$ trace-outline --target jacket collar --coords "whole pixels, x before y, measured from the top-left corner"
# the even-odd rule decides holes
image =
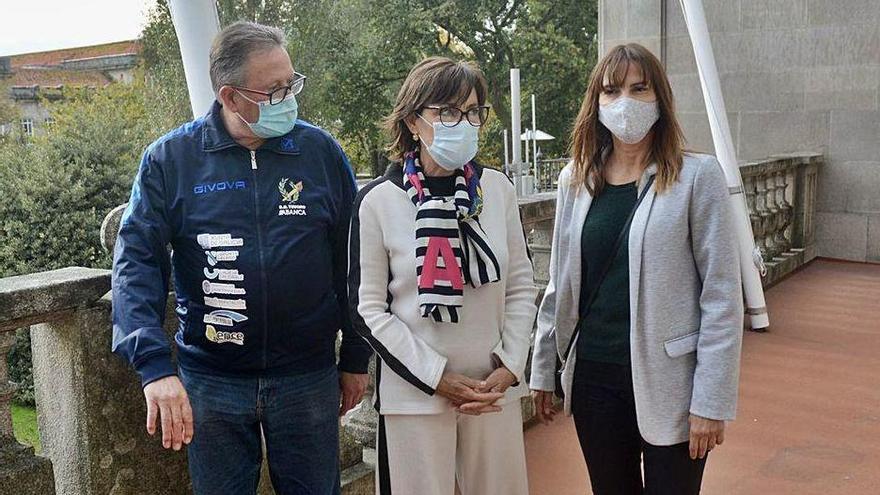
[[[208,152],[214,152],[240,146],[229,134],[222,117],[222,107],[216,99],[211,108],[204,118],[203,143],[203,151]],[[303,127],[304,123],[298,120],[294,129],[285,135],[279,137],[266,140],[259,149],[272,151],[281,154],[298,154],[300,150],[296,138],[297,132]]]
[[[641,187],[645,184],[649,177],[657,174],[657,166],[655,162],[653,162],[646,167],[638,181],[637,184],[639,192],[641,192]]]

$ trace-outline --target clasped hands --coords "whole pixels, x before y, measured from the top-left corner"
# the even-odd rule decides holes
[[[456,406],[456,410],[464,414],[477,416],[487,413],[499,412],[503,409],[495,403],[504,396],[505,391],[516,382],[516,376],[504,366],[500,366],[483,380],[477,380],[460,374],[448,372],[444,373],[436,389],[437,394],[448,399]]]

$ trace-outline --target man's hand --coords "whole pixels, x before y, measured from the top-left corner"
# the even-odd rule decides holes
[[[478,402],[490,405],[499,399],[503,397],[503,393],[495,392],[479,392],[476,390],[480,382],[460,374],[452,373],[445,373],[441,379],[436,389],[437,394],[448,399],[457,407],[470,403]],[[487,410],[486,412],[495,412],[501,410],[496,406],[491,406],[491,411]]]
[[[356,406],[363,398],[369,379],[369,374],[357,374],[344,372],[340,372],[340,378],[339,378],[341,393],[341,402],[339,412],[340,417]]]
[[[536,390],[532,390],[531,394],[534,405],[537,418],[542,424],[546,425],[553,421],[556,412],[553,407],[553,399],[554,393],[549,391]]]
[[[721,420],[714,420],[705,418],[691,414],[689,418],[690,431],[689,436],[689,450],[691,459],[702,459],[717,445],[721,445],[724,440],[724,436],[725,422]]]
[[[147,407],[147,415],[146,428],[150,436],[156,433],[157,415],[161,423],[163,448],[172,448],[176,451],[180,450],[183,444],[190,444],[193,437],[193,414],[187,394],[182,384],[177,376],[168,376],[150,383],[143,389]]]

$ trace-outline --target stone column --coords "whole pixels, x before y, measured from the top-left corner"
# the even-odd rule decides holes
[[[93,306],[76,310],[70,317],[52,323],[36,325],[31,329],[35,386],[41,439],[45,453],[53,462],[56,472],[56,489],[59,495],[112,494],[118,495],[156,493],[171,495],[185,495],[191,493],[187,469],[185,449],[177,452],[162,449],[160,434],[150,438],[145,429],[146,409],[139,378],[124,362],[110,352],[112,328],[110,316],[110,302],[108,297]]]
[[[794,246],[804,250],[804,263],[808,262],[817,256],[817,250],[815,240],[815,220],[816,202],[819,168],[823,161],[822,155],[810,155],[801,157],[801,163],[797,166],[794,195],[794,208],[792,224],[792,241]]]
[[[8,365],[6,357],[13,343],[14,335],[14,330],[12,331],[0,332],[0,442],[5,442],[11,439],[14,439],[11,412],[9,408],[14,389],[8,379]]]

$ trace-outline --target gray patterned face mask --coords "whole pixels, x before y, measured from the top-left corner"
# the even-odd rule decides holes
[[[659,109],[657,101],[651,102],[645,102],[623,96],[606,105],[599,105],[599,121],[624,143],[633,144],[640,142],[645,137],[659,117]]]

